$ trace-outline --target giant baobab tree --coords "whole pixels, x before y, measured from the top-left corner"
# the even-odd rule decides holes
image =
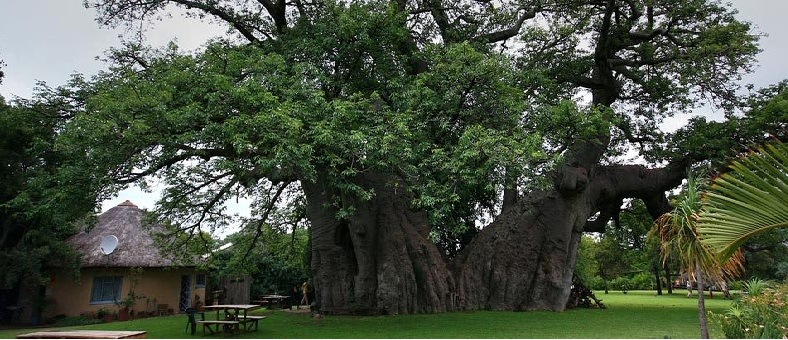
[[[734,10],[714,1],[548,0],[522,1],[370,1],[328,2],[252,0],[90,0],[85,5],[96,10],[99,23],[112,26],[157,19],[172,6],[181,7],[194,17],[227,25],[231,35],[207,42],[202,50],[187,54],[173,45],[158,49],[132,44],[109,51],[110,69],[61,93],[72,96],[77,115],[61,135],[62,149],[87,156],[73,168],[90,174],[106,194],[133,183],[159,178],[167,188],[156,209],[182,233],[198,239],[204,229],[227,222],[223,203],[235,196],[254,197],[254,223],[247,223],[243,233],[256,240],[263,225],[293,223],[287,218],[306,218],[310,227],[311,267],[319,307],[326,312],[407,313],[441,312],[451,308],[509,310],[564,310],[581,233],[601,230],[627,198],[642,198],[653,217],[671,210],[664,192],[680,184],[688,166],[711,157],[707,149],[675,147],[695,135],[692,129],[669,135],[657,129],[662,119],[710,100],[730,110],[738,104],[734,92],[740,76],[751,69],[758,42],[749,25],[733,18]],[[644,157],[651,165],[636,165],[621,157],[627,150]],[[304,216],[285,213],[291,202],[305,203]],[[480,216],[494,216],[494,221],[480,229]]]

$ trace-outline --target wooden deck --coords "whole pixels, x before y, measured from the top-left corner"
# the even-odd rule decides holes
[[[80,330],[76,331],[43,331],[18,335],[17,338],[22,339],[137,339],[146,338],[147,331],[108,331],[86,330]]]

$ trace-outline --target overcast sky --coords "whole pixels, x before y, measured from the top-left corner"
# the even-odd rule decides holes
[[[105,66],[95,58],[112,46],[118,46],[121,41],[119,37],[124,31],[101,28],[94,19],[94,13],[82,6],[82,0],[0,0],[0,58],[7,64],[3,69],[5,77],[0,88],[0,95],[9,100],[13,95],[29,98],[37,81],[44,81],[51,86],[62,85],[75,72],[92,75]],[[759,65],[754,74],[747,76],[743,81],[761,87],[775,83],[788,77],[788,4],[788,0],[738,0],[731,1],[740,12],[739,18],[754,23],[757,31],[770,35],[761,40],[762,53],[758,55]],[[223,35],[224,28],[201,23],[194,20],[182,18],[179,13],[174,13],[172,18],[156,24],[147,36],[147,42],[157,47],[175,39],[181,48],[189,50],[197,48],[209,37]],[[155,198],[133,189],[122,192],[118,197],[103,204],[103,211],[128,199],[142,207],[152,209]],[[675,118],[674,124],[686,118]]]

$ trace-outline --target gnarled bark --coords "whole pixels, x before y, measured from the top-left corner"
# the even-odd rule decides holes
[[[546,192],[538,193],[520,201],[513,208],[505,209],[493,223],[482,230],[477,237],[454,262],[452,267],[458,282],[460,300],[464,309],[523,310],[563,310],[570,292],[571,282],[581,234],[588,225],[596,225],[588,222],[588,218],[607,206],[607,202],[620,202],[623,197],[643,197],[653,202],[650,211],[654,214],[666,208],[657,197],[664,199],[664,191],[678,185],[683,177],[685,160],[659,169],[649,169],[641,166],[592,167],[590,171],[585,168],[568,168],[556,181],[556,189]]]
[[[496,221],[482,230],[477,237],[456,260],[453,267],[456,274],[461,305],[465,309],[520,310],[564,310],[569,294],[578,245],[583,226],[589,213],[589,208],[582,198],[569,198],[553,192],[540,193],[522,201],[517,207],[503,211]]]
[[[404,313],[432,313],[446,311],[450,301],[448,293],[454,290],[454,280],[436,246],[428,238],[429,228],[425,213],[410,209],[410,197],[401,186],[392,185],[397,181],[389,177],[367,173],[358,177],[358,183],[364,187],[374,189],[375,195],[370,201],[363,201],[349,195],[338,195],[343,203],[354,207],[355,214],[349,220],[337,220],[337,209],[328,205],[336,196],[326,184],[326,179],[319,176],[316,182],[303,184],[308,202],[307,214],[312,224],[312,271],[317,302],[323,313],[399,314]]]

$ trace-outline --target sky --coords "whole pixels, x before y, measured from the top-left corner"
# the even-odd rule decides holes
[[[63,85],[75,71],[90,76],[104,68],[103,62],[97,60],[108,48],[121,45],[119,35],[130,36],[122,29],[112,29],[100,26],[94,19],[94,11],[82,7],[82,0],[0,0],[0,59],[7,65],[3,66],[5,77],[0,85],[0,94],[8,100],[15,96],[30,98],[37,81],[43,81],[52,87]],[[758,56],[759,64],[754,73],[743,78],[743,84],[752,83],[757,88],[773,84],[788,77],[788,62],[784,62],[788,54],[788,0],[736,0],[730,2],[740,11],[738,18],[755,24],[755,31],[769,34],[761,40],[762,51]],[[173,40],[184,50],[197,49],[207,38],[225,35],[225,28],[182,17],[181,12],[173,11],[172,16],[147,28],[146,42],[154,46],[162,46]],[[114,199],[103,202],[102,212],[128,199],[143,208],[153,209],[157,195],[144,193],[134,187],[123,191]],[[248,216],[248,202],[233,202],[229,209]],[[681,126],[688,117],[673,117],[664,123],[673,126]]]

